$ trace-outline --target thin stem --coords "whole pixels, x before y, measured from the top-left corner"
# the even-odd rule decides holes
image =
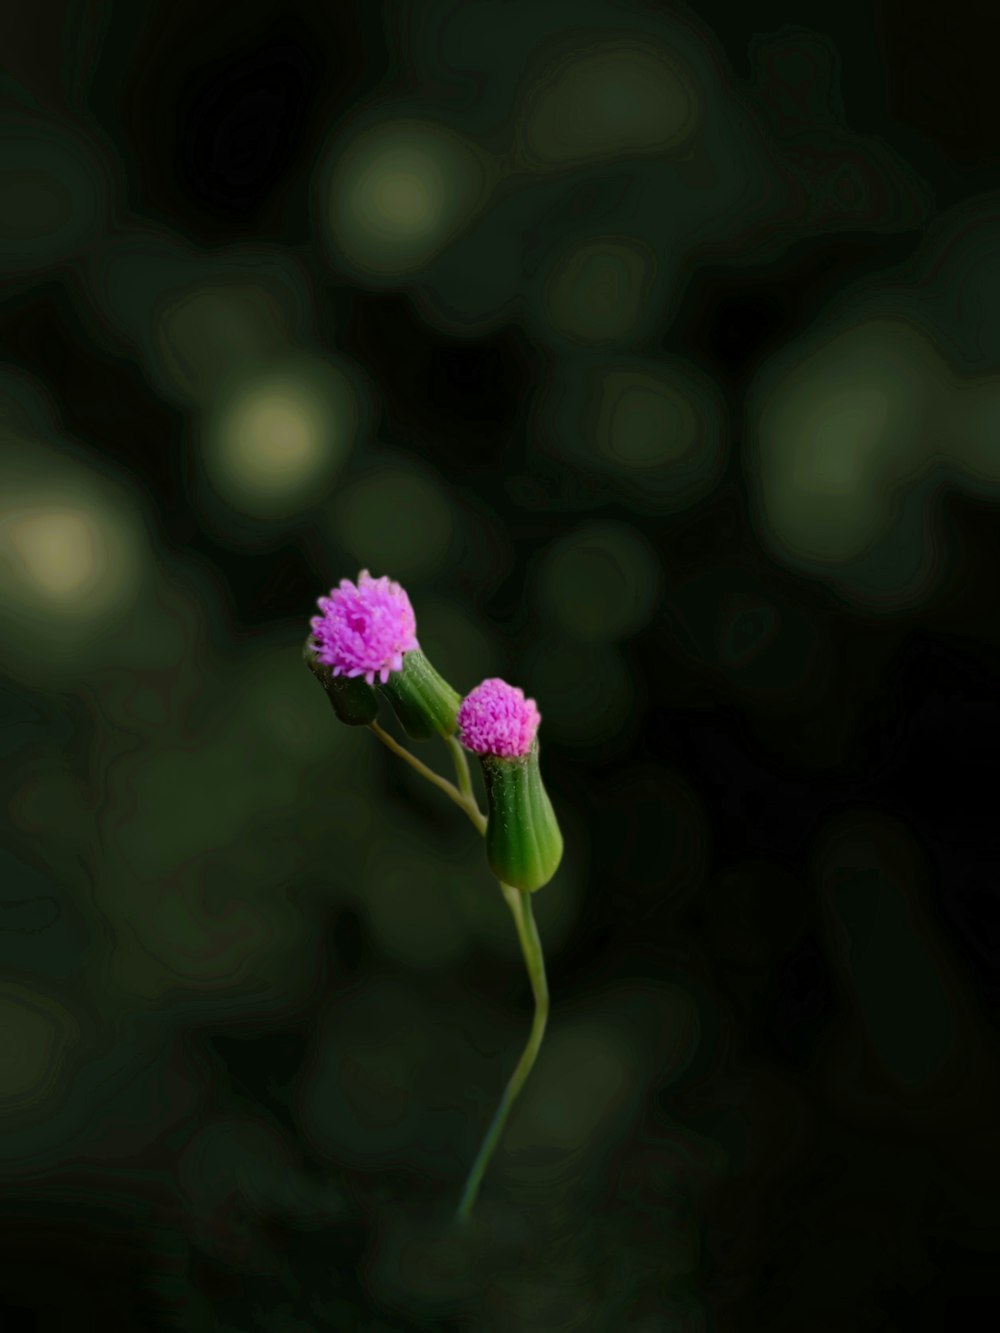
[[[464,748],[454,735],[447,735],[445,740],[451,752],[457,776],[459,789],[467,799],[474,800],[471,778],[468,761]]]
[[[456,1214],[456,1220],[463,1225],[468,1222],[484,1175],[501,1136],[510,1112],[535,1063],[543,1038],[549,1014],[549,996],[542,947],[534,919],[530,895],[500,881],[500,888],[513,915],[535,1002],[535,1009],[527,1043],[505,1089],[469,1174]],[[453,736],[443,737],[452,754],[458,786],[441,777],[418,759],[373,721],[368,726],[384,744],[463,809],[481,835],[485,835],[488,821],[480,809],[473,789],[467,756],[459,741]]]
[[[377,737],[391,750],[415,769],[418,773],[443,791],[468,814],[470,813],[467,800],[454,784],[437,774],[398,742],[375,721],[367,724]]]
[[[467,813],[481,835],[485,834],[487,820],[480,810],[473,788],[467,756],[462,744],[453,736],[449,735],[444,738],[451,752],[460,790],[466,801]]]
[[[535,1001],[535,1011],[527,1044],[509,1081],[471,1169],[456,1214],[456,1220],[463,1224],[468,1222],[484,1174],[502,1133],[510,1111],[534,1064],[545,1032],[549,1010],[549,997],[542,948],[533,915],[530,896],[500,881],[500,887],[513,914]]]

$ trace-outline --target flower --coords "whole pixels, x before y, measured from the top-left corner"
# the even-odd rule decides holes
[[[458,736],[464,746],[480,756],[487,794],[486,848],[489,867],[501,882],[531,894],[553,878],[563,855],[563,837],[540,774],[537,730],[542,717],[533,699],[526,699],[522,690],[497,678],[486,679],[462,700],[457,717]]]
[[[404,589],[386,576],[373,579],[368,570],[361,570],[356,585],[346,578],[328,596],[317,601],[323,614],[311,620],[312,638],[306,644],[305,661],[323,685],[340,719],[355,725],[370,724],[376,716],[377,700],[364,692],[376,683],[389,700],[406,732],[415,739],[426,739],[434,735],[450,736],[454,732],[461,696],[445,681],[420,651],[413,608]],[[338,686],[332,678],[344,677]]]
[[[532,747],[541,716],[533,699],[526,699],[521,689],[510,685],[499,678],[488,678],[468,694],[459,708],[457,720],[460,739],[466,748],[480,755],[495,755],[509,758],[528,754]]]
[[[392,672],[402,671],[405,653],[418,649],[415,616],[408,595],[400,585],[385,576],[375,579],[366,569],[360,571],[357,586],[345,577],[328,597],[318,598],[318,604],[323,614],[312,619],[311,624],[318,660],[332,669],[333,675],[354,678],[363,676],[370,686],[377,676],[384,685]]]

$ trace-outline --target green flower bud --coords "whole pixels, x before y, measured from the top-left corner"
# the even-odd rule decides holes
[[[519,756],[481,755],[487,792],[488,816],[486,835],[487,858],[492,872],[500,880],[520,890],[533,893],[552,878],[559,866],[563,852],[563,838],[540,773],[538,744],[536,740],[528,754]]]
[[[486,833],[487,855],[491,870],[504,883],[531,893],[550,881],[560,863],[563,850],[562,835],[540,775],[537,731],[541,718],[533,699],[526,699],[522,690],[498,678],[489,678],[470,692],[463,701],[457,718],[461,744],[481,757],[487,792],[488,818]]]
[[[390,702],[401,724],[412,739],[427,739],[434,735],[448,736],[454,733],[461,697],[436,671],[418,647],[403,653],[401,669],[390,672],[387,680],[377,686]]]
[[[303,650],[303,661],[323,687],[338,718],[347,725],[366,726],[376,719],[378,705],[376,691],[361,677],[350,678],[334,674],[332,668],[320,661],[310,635],[306,640]]]

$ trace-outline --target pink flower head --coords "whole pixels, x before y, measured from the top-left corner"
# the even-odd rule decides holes
[[[415,616],[405,589],[385,576],[375,579],[365,570],[360,570],[357,586],[345,577],[329,596],[317,599],[323,614],[310,620],[319,661],[331,667],[333,674],[352,678],[364,676],[370,686],[377,674],[384,685],[391,672],[402,670],[404,654],[419,647],[415,632]]]
[[[468,694],[459,708],[457,722],[460,739],[467,748],[475,753],[514,757],[526,755],[531,749],[541,717],[533,699],[526,699],[521,689],[510,685],[497,677],[485,680]]]

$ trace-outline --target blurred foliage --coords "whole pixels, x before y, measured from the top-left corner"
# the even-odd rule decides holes
[[[0,856],[0,1138],[5,1202],[0,1294],[11,1310],[76,1311],[77,1328],[206,1330],[667,1330],[919,1327],[911,1300],[959,1250],[971,1310],[981,1283],[972,1253],[995,1258],[995,970],[996,504],[1000,494],[1000,213],[997,196],[960,186],[863,69],[893,54],[917,18],[880,7],[884,44],[843,7],[796,28],[774,9],[726,19],[601,1],[250,6],[221,19],[202,8],[61,0],[54,11],[19,9],[0,81],[0,264],[5,360],[0,370],[0,772],[6,821]],[[474,833],[439,795],[359,730],[339,727],[299,656],[316,597],[363,566],[407,584],[427,656],[461,690],[499,674],[538,699],[545,777],[567,841],[564,865],[534,903],[554,993],[551,1028],[466,1233],[449,1227],[461,1183],[528,1029],[528,995],[515,935]]]

